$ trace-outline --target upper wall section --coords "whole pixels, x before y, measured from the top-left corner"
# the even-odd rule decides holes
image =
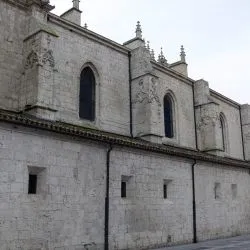
[[[48,2],[40,0],[31,0],[27,1],[17,0],[0,0],[0,30],[2,35],[0,39],[0,108],[23,112],[40,118],[94,128],[119,134],[126,135],[157,143],[163,143],[190,148],[218,155],[243,159],[243,151],[242,136],[245,144],[245,153],[249,152],[249,124],[245,122],[242,133],[240,107],[235,103],[209,89],[208,83],[201,81],[196,82],[188,77],[185,49],[181,46],[180,61],[169,64],[162,51],[156,61],[154,53],[142,39],[142,32],[139,22],[136,28],[136,37],[121,45],[80,26],[80,18],[79,1],[73,1],[73,8],[59,17],[49,12],[53,8]],[[87,110],[92,110],[91,119],[84,119],[79,115],[80,107]],[[243,112],[244,121],[248,120],[248,112]],[[91,77],[85,76],[84,72],[91,72]],[[93,87],[90,91],[89,84]],[[250,159],[250,155],[245,159]]]
[[[23,64],[23,40],[25,36],[25,32],[27,27],[25,26],[26,16],[26,10],[23,6],[13,2],[12,4],[7,1],[0,0],[0,66],[0,107],[6,109],[16,110],[18,107],[18,95],[17,91],[20,84],[22,74]]]
[[[198,142],[198,148],[202,151],[218,155],[242,159],[244,158],[242,139],[241,117],[239,104],[238,104],[227,98],[209,89],[208,81],[200,80],[194,83],[195,104],[196,122]]]
[[[78,29],[71,26],[66,22],[62,22],[54,16],[50,16],[50,26],[55,30],[59,37],[55,46],[54,54],[57,70],[54,75],[54,101],[53,106],[56,111],[56,119],[61,121],[83,125],[93,126],[99,129],[127,135],[129,134],[129,77],[128,73],[129,69],[128,51],[120,47],[113,45],[115,48],[108,46],[107,42],[98,39],[94,40],[91,36],[91,32],[85,29]],[[94,122],[90,122],[79,118],[79,99],[80,77],[82,70],[86,67],[90,67],[94,74],[96,83],[95,109],[96,113]]]

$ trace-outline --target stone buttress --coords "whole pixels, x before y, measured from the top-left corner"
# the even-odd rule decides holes
[[[54,76],[57,72],[56,67],[56,60],[53,53],[58,35],[47,25],[47,14],[53,7],[48,4],[44,4],[40,1],[32,0],[29,4],[28,16],[26,21],[28,29],[26,38],[24,40],[23,53],[24,57],[23,64],[23,73],[20,90],[19,101],[19,109],[33,115],[47,119],[53,119],[56,111],[53,104],[54,100]]]

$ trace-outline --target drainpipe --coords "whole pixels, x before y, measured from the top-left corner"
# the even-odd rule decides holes
[[[130,117],[130,135],[133,139],[133,123],[132,108],[132,81],[131,66],[131,53],[129,50],[128,54],[129,62],[129,101]]]
[[[192,193],[193,199],[192,203],[193,207],[193,243],[197,243],[197,236],[196,219],[196,204],[195,187],[195,183],[194,168],[197,163],[196,164],[196,160],[194,160],[194,163],[192,165]]]
[[[241,110],[241,106],[239,106],[239,110],[240,120],[241,133],[242,145],[243,155],[243,159],[246,160],[245,155],[245,149],[243,135],[242,120]]]
[[[107,152],[106,161],[106,188],[105,205],[105,214],[104,237],[104,245],[105,245],[104,249],[107,250],[109,249],[109,182],[110,164],[110,154],[113,149],[112,144],[110,144]]]

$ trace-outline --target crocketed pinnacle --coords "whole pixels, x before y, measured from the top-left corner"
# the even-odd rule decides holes
[[[152,48],[150,55],[151,60],[154,61],[155,61],[155,54],[153,49]]]
[[[158,57],[158,62],[164,65],[167,65],[167,61],[163,53],[163,50],[161,46],[161,51]]]
[[[142,31],[141,26],[139,21],[138,20],[136,27],[136,37],[142,39]]]
[[[150,53],[150,43],[151,42],[147,41],[147,48]]]
[[[181,62],[186,62],[186,56],[185,51],[183,45],[181,45],[181,50],[180,54]]]

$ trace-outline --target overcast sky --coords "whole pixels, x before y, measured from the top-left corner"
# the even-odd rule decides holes
[[[184,45],[186,51],[189,74],[195,81],[202,78],[209,82],[211,88],[236,101],[242,103],[250,103],[250,9],[250,0],[134,0],[81,0],[80,7],[82,11],[82,24],[87,23],[89,29],[121,44],[126,41],[134,37],[136,23],[139,19],[142,25],[143,37],[150,41],[151,48],[155,50],[157,57],[161,46],[169,63],[179,60],[180,45]],[[54,13],[60,15],[72,6],[72,0],[50,0],[51,4],[55,5]]]

